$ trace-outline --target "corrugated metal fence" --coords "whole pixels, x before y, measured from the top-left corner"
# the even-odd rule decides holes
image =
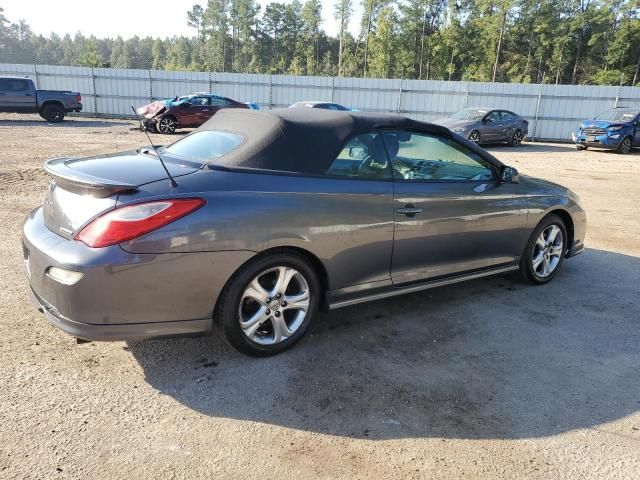
[[[579,120],[591,117],[615,106],[640,106],[640,88],[632,87],[548,85],[385,79],[370,79],[243,74],[228,73],[117,69],[0,63],[0,74],[24,75],[33,78],[40,89],[60,89],[78,91],[83,95],[84,114],[100,116],[130,116],[130,105],[139,106],[153,100],[202,91],[212,92],[241,101],[256,102],[263,108],[283,107],[302,100],[318,100],[335,102],[367,111],[399,113],[420,120],[429,121],[446,116],[465,107],[498,107],[514,111],[530,121],[529,137],[533,139],[568,140]]]

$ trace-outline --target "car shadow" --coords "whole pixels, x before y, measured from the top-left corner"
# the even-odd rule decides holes
[[[0,126],[13,126],[26,127],[31,126],[59,128],[106,128],[120,126],[126,126],[128,122],[118,121],[120,122],[94,119],[83,119],[71,117],[66,117],[61,123],[50,123],[43,119],[39,120],[9,119],[0,119]]]
[[[215,336],[192,338],[130,342],[127,347],[143,368],[146,380],[156,390],[203,414],[278,425],[302,430],[356,438],[382,439],[421,437],[481,439],[514,439],[548,436],[580,428],[593,428],[640,411],[640,292],[640,258],[590,248],[582,255],[566,262],[564,271],[549,285],[538,287],[527,286],[507,277],[494,277],[357,306],[321,315],[305,339],[292,350],[272,358],[252,359],[237,353]]]

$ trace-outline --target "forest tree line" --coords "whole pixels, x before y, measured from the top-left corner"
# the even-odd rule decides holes
[[[193,30],[193,35],[164,38],[106,38],[34,33],[25,21],[10,22],[0,10],[0,62],[10,62],[101,67],[334,76],[570,84],[640,85],[640,0],[336,0],[332,13],[339,30],[336,36],[327,35],[322,29],[322,6],[319,0],[294,0],[289,3],[271,2],[263,10],[256,0],[209,0],[203,5],[195,4],[184,19]],[[358,31],[349,31],[356,1],[362,2]]]

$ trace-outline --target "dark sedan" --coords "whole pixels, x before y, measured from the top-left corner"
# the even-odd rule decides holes
[[[60,158],[47,161],[44,168],[52,176],[43,205],[30,212],[23,226],[24,264],[32,299],[51,323],[75,337],[92,340],[115,340],[208,332],[215,327],[235,348],[252,355],[272,355],[297,343],[314,320],[319,308],[336,308],[516,270],[531,284],[546,284],[559,273],[565,259],[582,252],[585,235],[585,214],[576,195],[561,185],[522,176],[479,147],[445,128],[398,116],[305,109],[285,109],[262,112],[228,109],[219,113],[198,130],[155,152],[152,148],[88,158]]]
[[[487,144],[506,143],[512,146],[519,146],[528,133],[528,121],[516,114],[508,110],[485,108],[467,108],[453,114],[450,117],[434,122],[443,126],[477,144]]]

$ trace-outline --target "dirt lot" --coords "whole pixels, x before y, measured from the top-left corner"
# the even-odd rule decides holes
[[[533,289],[502,276],[326,313],[297,348],[276,358],[257,360],[240,356],[215,337],[76,345],[74,340],[50,326],[28,301],[22,272],[20,230],[24,214],[41,202],[46,178],[40,167],[51,156],[95,154],[136,147],[146,142],[139,132],[130,132],[127,122],[74,119],[53,127],[32,116],[0,115],[0,219],[0,318],[3,326],[0,353],[0,478],[278,478],[511,478],[638,478],[640,455],[640,152],[625,156],[604,152],[576,152],[570,145],[526,144],[520,148],[492,147],[494,154],[525,173],[564,183],[580,195],[588,214],[589,228],[586,253],[565,263],[565,270],[551,285]]]

